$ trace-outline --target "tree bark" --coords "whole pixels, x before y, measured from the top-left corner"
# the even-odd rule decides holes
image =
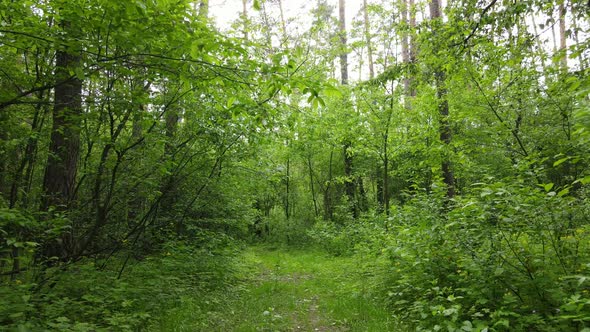
[[[347,53],[347,49],[346,51],[347,43],[346,27],[345,16],[345,0],[339,0],[339,34],[341,47],[340,56],[341,82],[344,86],[348,84],[348,76]]]
[[[367,2],[367,0],[363,0],[363,14],[364,20],[365,36],[367,47],[368,58],[369,72],[369,78],[372,79],[374,78],[374,70],[373,55],[373,51],[371,42],[370,25],[368,13]]]
[[[8,200],[10,191],[7,184],[8,184],[7,173],[8,175],[7,166],[7,162],[8,156],[4,148],[0,152],[0,194],[4,199]],[[8,122],[9,117],[9,113],[1,110],[0,115],[0,123],[4,124]],[[2,128],[0,131],[0,142],[7,142],[8,138],[7,131]]]
[[[50,148],[44,177],[43,190],[45,195],[42,206],[43,210],[47,210],[50,206],[54,206],[61,210],[69,209],[75,194],[77,170],[80,147],[80,120],[82,109],[81,101],[82,87],[82,80],[75,76],[70,76],[70,72],[76,72],[80,67],[81,58],[79,54],[66,50],[57,50],[56,55],[56,65],[55,76],[56,82],[65,82],[55,87],[55,91],[53,111],[53,122],[50,141]],[[64,22],[63,27],[67,31],[70,23]]]
[[[30,179],[32,175],[32,167],[35,161],[38,139],[41,129],[43,105],[42,105],[41,100],[43,99],[44,91],[41,91],[39,98],[40,102],[35,106],[35,112],[31,126],[31,135],[28,139],[25,148],[25,152],[13,180],[10,192],[9,208],[14,208],[17,204],[19,200],[19,192],[23,192],[25,197],[22,201],[26,202],[29,191],[27,184],[30,183]]]
[[[560,16],[559,20],[560,42],[561,61],[560,61],[562,69],[566,71],[568,66],[567,61],[567,54],[566,31],[566,25],[565,21],[566,17],[566,13],[565,4],[562,2],[559,6],[559,16]]]
[[[408,36],[409,21],[408,16],[408,4],[407,0],[399,0],[401,19],[404,30],[403,28],[401,39],[402,55],[402,62],[407,68],[410,62],[410,54]],[[410,107],[409,100],[408,96],[410,95],[410,80],[407,73],[406,73],[403,80],[404,94],[404,107],[408,110]]]
[[[416,62],[417,53],[416,38],[416,8],[414,0],[409,0],[408,4],[409,12],[409,32],[408,36],[409,40],[409,64],[415,64]],[[410,71],[407,75],[409,82],[409,97],[416,97],[416,89],[413,75]],[[410,109],[411,107],[411,103],[409,103]]]
[[[409,57],[410,63],[415,63],[417,54],[415,35],[416,23],[416,9],[414,0],[409,0],[408,4],[409,12],[409,27],[410,31],[409,36]],[[411,95],[415,97],[415,90],[411,83]]]
[[[286,163],[286,168],[285,183],[286,187],[284,203],[285,215],[287,220],[291,219],[290,218],[290,160],[288,157]]]
[[[446,78],[446,74],[443,67],[441,65],[437,65],[435,69],[436,94],[438,102],[438,106],[437,106],[440,119],[439,132],[440,136],[440,140],[448,149],[452,140],[452,134],[449,121],[449,107],[447,97]],[[455,180],[451,162],[447,152],[444,152],[443,159],[441,166],[442,170],[443,180],[447,188],[446,197],[450,199],[455,196]],[[430,4],[430,12],[431,20],[436,20],[441,19],[440,0],[433,0]],[[437,44],[435,53],[440,53],[440,46]],[[433,29],[436,29],[437,22],[435,22]],[[437,37],[435,32],[435,37]]]
[[[331,220],[333,216],[332,197],[332,186],[333,174],[332,176],[333,158],[334,153],[333,148],[330,151],[329,165],[328,172],[328,178],[324,192],[324,220]]]
[[[310,182],[310,186],[312,197],[314,207],[315,217],[319,216],[319,215],[316,196],[314,184],[313,170],[312,166],[311,155],[307,155],[307,161],[309,173]]]
[[[349,138],[345,138],[343,144],[344,176],[345,174],[345,191],[354,218],[358,217],[358,205],[355,198],[355,180],[353,177],[353,159],[351,153],[348,152],[351,147],[351,143]],[[340,54],[341,84],[346,86],[348,83],[348,75],[347,52],[346,48],[347,46],[346,25],[345,6],[345,0],[339,0],[339,32],[341,49]]]

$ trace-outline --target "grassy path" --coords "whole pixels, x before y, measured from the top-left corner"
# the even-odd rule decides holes
[[[365,287],[362,274],[357,264],[352,258],[334,257],[318,251],[285,249],[270,249],[262,247],[251,247],[242,252],[243,281],[234,292],[227,293],[216,303],[204,302],[208,304],[206,310],[202,308],[203,301],[187,301],[184,308],[168,318],[162,330],[173,331],[375,331],[397,331],[386,311],[365,296]]]

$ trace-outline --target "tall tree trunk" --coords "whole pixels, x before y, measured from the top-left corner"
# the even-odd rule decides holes
[[[55,207],[56,211],[67,211],[71,209],[75,196],[79,154],[80,154],[80,128],[82,112],[82,80],[75,75],[70,74],[79,72],[81,68],[81,57],[78,51],[67,49],[57,49],[56,55],[54,100],[52,114],[52,127],[49,146],[49,151],[43,181],[43,194],[41,205],[42,211],[48,211],[51,207]],[[63,233],[59,241],[52,241],[43,244],[39,256],[43,258],[57,257],[64,259],[76,251],[76,243],[71,233]],[[72,41],[78,40],[76,34],[69,21],[64,21],[60,24],[64,32],[64,37]]]
[[[383,189],[383,172],[384,172],[382,163],[378,163],[375,170],[376,178],[376,190],[375,188],[376,195],[377,209],[379,213],[380,213],[384,212]]]
[[[388,217],[390,213],[390,209],[389,172],[389,161],[388,152],[389,134],[394,107],[394,100],[393,95],[390,99],[390,103],[386,122],[385,131],[383,135],[383,193],[382,191],[385,213]],[[392,81],[391,91],[394,91],[393,83]]]
[[[408,11],[408,4],[407,0],[399,0],[400,11],[403,28],[401,39],[402,55],[402,61],[404,65],[407,68],[410,62],[409,34],[408,31],[409,24]],[[410,95],[410,80],[406,71],[403,81],[404,93],[404,107],[408,110],[410,107],[409,100],[408,96]]]
[[[566,25],[565,21],[566,17],[566,11],[564,1],[562,1],[559,6],[559,24],[560,38],[561,66],[564,71],[567,71],[567,53],[566,32]]]
[[[416,9],[414,0],[409,0],[408,4],[409,12],[409,27],[410,31],[409,38],[409,46],[410,50],[409,59],[411,63],[415,63],[417,54],[415,30],[416,28]],[[413,93],[412,96],[415,96],[415,89],[411,88]]]
[[[577,16],[578,14],[573,4],[569,4],[572,6],[570,8],[572,13],[571,18],[572,16],[572,25],[573,37],[576,45],[580,45],[579,34],[579,26],[577,20]],[[580,64],[580,68],[583,72],[587,67],[586,58],[585,60],[584,52],[580,52],[578,57],[579,59]]]
[[[390,213],[389,184],[389,161],[388,154],[387,143],[384,144],[383,168],[383,198],[382,198],[384,205],[384,212],[388,217]],[[385,141],[386,143],[388,139],[387,135],[384,136]]]
[[[70,74],[80,69],[81,55],[68,50],[57,50],[56,55],[56,62],[55,77],[57,84],[55,90],[53,112],[53,122],[50,141],[49,153],[45,171],[43,188],[44,196],[42,207],[46,211],[50,206],[54,206],[61,210],[68,210],[74,198],[79,154],[80,150],[80,121],[82,109],[81,101],[82,87],[82,80]],[[70,25],[68,21],[61,24],[67,33]]]
[[[415,64],[417,55],[416,36],[416,8],[414,0],[409,0],[408,4],[409,12],[409,60],[410,64]],[[416,97],[416,88],[414,82],[414,78],[411,73],[407,75],[409,82],[409,97]],[[411,102],[409,106],[411,107]]]
[[[350,154],[351,143],[349,138],[345,138],[343,145],[344,174],[346,178],[345,183],[345,192],[348,198],[348,201],[351,206],[351,211],[355,219],[358,215],[358,210],[355,197],[355,181],[353,178],[353,159],[351,153]],[[340,48],[341,46],[340,54],[341,84],[346,86],[348,83],[348,75],[347,52],[346,48],[347,46],[346,25],[345,6],[345,0],[339,0],[339,26]]]
[[[26,184],[30,182],[29,178],[32,174],[29,170],[35,159],[39,134],[41,129],[40,124],[43,117],[43,106],[42,101],[44,92],[40,92],[39,101],[35,108],[35,112],[31,126],[31,135],[28,139],[25,148],[25,152],[16,173],[11,186],[9,204],[10,208],[14,208],[19,200],[19,192],[23,192],[25,196],[25,201],[29,191]]]
[[[165,130],[166,137],[166,141],[164,149],[164,161],[174,160],[175,148],[174,141],[178,127],[179,117],[179,113],[177,109],[171,108],[166,111],[165,118],[166,132]],[[163,181],[161,185],[161,192],[165,193],[160,204],[161,210],[165,213],[171,212],[176,202],[175,181],[175,174],[170,173]]]
[[[374,70],[373,55],[373,51],[371,42],[370,25],[368,13],[368,9],[367,0],[363,0],[363,14],[364,22],[365,36],[367,47],[368,56],[369,74],[369,78],[372,79],[374,78]]]
[[[328,179],[326,182],[326,186],[324,192],[324,201],[323,199],[324,207],[324,220],[332,220],[333,216],[332,195],[332,191],[333,171],[332,173],[334,151],[332,147],[330,151],[329,165],[328,172]]]
[[[315,216],[318,217],[319,213],[317,203],[315,188],[314,183],[313,170],[312,166],[311,155],[307,155],[308,172],[309,170],[310,186],[311,192],[314,208]]]
[[[290,218],[290,159],[291,158],[287,157],[286,165],[285,186],[286,184],[285,191],[284,206],[286,219],[289,220]]]
[[[8,171],[7,167],[8,161],[8,156],[4,149],[0,149],[0,195],[6,200],[8,200],[10,191],[8,184],[9,182],[7,178]],[[1,109],[0,114],[0,123],[4,124],[8,122],[9,117],[9,113]],[[8,135],[7,131],[2,129],[0,132],[0,142],[3,144],[8,141]]]
[[[449,107],[447,97],[446,78],[446,74],[443,66],[437,64],[435,70],[436,93],[438,104],[438,111],[440,119],[440,125],[439,129],[440,137],[440,141],[445,145],[447,149],[450,148],[450,144],[452,139],[452,134],[449,121]],[[448,199],[455,197],[455,180],[451,162],[447,152],[444,152],[442,164],[443,181],[447,188],[446,195]],[[433,0],[430,4],[430,15],[432,20],[441,20],[440,0]],[[435,54],[440,52],[441,47],[438,45],[436,46]],[[435,22],[433,29],[436,29],[436,25],[443,22]],[[434,32],[435,38],[438,37],[436,31]],[[439,44],[440,42],[435,41],[435,43]]]
[[[348,75],[347,52],[346,48],[347,46],[346,23],[345,18],[346,18],[345,13],[345,0],[339,0],[339,34],[341,51],[339,56],[340,60],[341,78],[341,82],[344,86],[348,84]]]

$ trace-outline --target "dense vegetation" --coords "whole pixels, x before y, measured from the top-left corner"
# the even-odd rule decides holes
[[[325,297],[335,323],[333,330],[536,331],[590,331],[590,37],[590,4],[584,0],[368,0],[353,2],[323,0],[303,5],[304,15],[293,17],[287,0],[232,1],[242,10],[229,27],[219,27],[215,21],[213,1],[165,0],[9,0],[0,2],[0,330],[30,331],[289,330],[284,310],[295,310],[288,318],[310,330],[325,320],[314,302]],[[253,252],[260,256],[264,270],[278,279],[317,273],[317,278],[283,288],[255,279]],[[305,249],[278,256],[248,247],[254,242]],[[256,324],[248,327],[237,321],[232,304]],[[311,301],[311,313],[284,301]],[[249,291],[276,304],[243,299]],[[375,314],[374,321],[356,318]]]

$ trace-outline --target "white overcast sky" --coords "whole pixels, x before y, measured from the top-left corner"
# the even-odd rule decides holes
[[[302,31],[306,31],[311,23],[310,10],[317,4],[317,0],[282,0],[284,9],[284,15],[287,22],[287,30],[297,34],[297,30]],[[242,10],[242,0],[209,0],[210,12],[215,21],[217,26],[222,30],[228,29],[231,23],[238,19]],[[353,18],[357,15],[362,8],[363,0],[346,0],[346,21],[347,31],[351,28]],[[555,43],[550,29],[538,29],[541,34],[541,39],[545,41],[544,47],[549,51]],[[278,7],[276,0],[266,0],[268,12],[272,15],[278,15]],[[252,7],[253,0],[248,0],[248,6],[249,16],[259,15]],[[329,4],[335,7],[334,15],[338,16],[338,4],[339,0],[327,0]],[[542,23],[546,20],[545,14],[538,14],[537,20],[537,24]],[[584,40],[589,37],[585,32],[580,35],[580,40]],[[533,33],[532,21],[528,20],[529,24],[529,32]],[[375,3],[382,3],[382,1],[368,0],[368,4]],[[571,36],[568,40],[568,46],[574,43]],[[587,29],[586,22],[579,22]],[[569,27],[569,19],[565,19]],[[443,0],[443,7],[447,1]]]
[[[222,29],[238,18],[242,10],[242,0],[210,0],[210,11],[213,17],[214,16],[218,26]],[[309,13],[312,8],[317,2],[313,0],[283,0],[283,3],[285,19],[292,18],[304,19]],[[362,0],[346,0],[346,12],[347,26],[350,26],[352,19],[362,7]],[[253,0],[248,0],[250,14],[254,14],[252,6]],[[330,0],[327,2],[338,8],[338,0]],[[270,4],[270,6],[275,6],[277,5]],[[308,21],[311,22],[311,17]],[[274,3],[277,1],[271,1]]]

